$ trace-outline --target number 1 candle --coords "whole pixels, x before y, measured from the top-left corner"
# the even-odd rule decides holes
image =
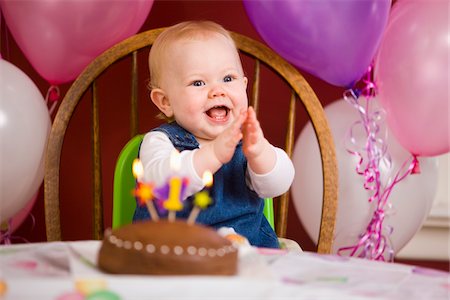
[[[181,162],[180,158],[180,154],[178,151],[174,151],[170,157],[170,168],[175,174],[169,178],[169,193],[168,198],[163,204],[164,208],[169,211],[168,218],[170,222],[174,221],[176,217],[176,211],[182,210],[183,206],[181,202],[182,179],[177,173],[180,168]]]

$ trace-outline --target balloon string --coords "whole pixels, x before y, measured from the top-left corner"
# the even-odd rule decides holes
[[[377,87],[373,79],[372,80],[373,70],[373,63],[371,63],[368,68],[368,69],[362,78],[363,86],[361,94],[367,98],[375,97],[377,92]]]
[[[378,167],[380,161],[386,152],[387,148],[383,139],[377,136],[382,132],[378,123],[382,118],[383,114],[380,110],[371,113],[371,102],[367,100],[365,104],[360,104],[360,92],[355,90],[349,90],[344,93],[344,99],[354,107],[359,113],[360,119],[352,124],[348,132],[348,138],[345,140],[349,140],[352,145],[347,148],[347,152],[357,157],[358,161],[355,170],[358,174],[364,176],[364,188],[375,193],[369,198],[369,202],[376,200],[379,196],[379,191],[381,176]],[[354,132],[361,127],[364,129],[364,132],[367,137],[363,146],[358,147],[358,141],[356,140]],[[367,164],[365,161],[363,153],[365,153],[367,157]]]
[[[12,233],[11,231],[12,221],[10,218],[6,223],[6,229],[1,229],[0,232],[0,244],[9,245],[11,244],[11,240],[10,238]],[[3,224],[5,224],[4,222],[2,225],[3,228]]]
[[[7,221],[6,228],[7,229],[1,229],[0,232],[0,245],[11,245],[14,240],[16,240],[22,242],[29,243],[29,241],[28,240],[24,238],[19,236],[13,235],[12,228],[12,218],[11,218]],[[32,221],[31,230],[33,230],[35,226],[36,223],[35,218],[32,214],[27,215],[30,217]]]
[[[418,161],[416,156],[412,156],[412,161],[406,160],[393,178],[392,182],[388,182],[384,190],[381,180],[381,174],[379,167],[381,161],[385,162],[389,167],[392,165],[391,160],[387,152],[387,145],[385,141],[387,136],[387,130],[381,130],[379,123],[383,118],[384,114],[383,110],[376,110],[372,112],[371,105],[373,101],[369,101],[376,95],[377,87],[372,78],[372,70],[373,66],[371,64],[362,79],[364,85],[361,90],[354,89],[350,89],[344,92],[344,99],[356,109],[360,116],[360,120],[354,122],[350,127],[348,131],[346,141],[351,142],[346,151],[358,158],[358,161],[355,169],[356,173],[364,177],[364,189],[370,191],[371,195],[368,200],[371,203],[376,201],[376,208],[365,232],[361,234],[356,245],[342,247],[338,249],[338,254],[342,255],[347,252],[352,256],[356,256],[376,260],[383,260],[393,261],[394,253],[389,237],[393,231],[392,227],[383,225],[386,215],[390,213],[385,209],[391,205],[388,202],[389,197],[395,185],[409,175],[419,171]],[[362,146],[358,146],[358,142],[355,136],[354,132],[362,127],[367,138]],[[359,102],[361,98],[366,99],[365,104]],[[408,163],[409,162],[408,168],[404,171]]]
[[[409,159],[408,159],[404,162],[399,170],[396,174],[392,183],[388,185],[386,189],[384,190],[381,198],[382,200],[382,205],[384,206],[387,202],[389,196],[391,192],[395,185],[411,174],[417,174],[417,170],[419,165],[419,161],[415,155],[414,155]],[[402,175],[401,172],[405,168],[408,163],[409,160],[411,160],[406,170]]]
[[[391,245],[387,241],[386,236],[382,234],[383,228],[383,222],[387,214],[385,210],[389,196],[396,184],[410,174],[414,174],[414,170],[419,163],[416,156],[413,156],[406,171],[401,175],[401,171],[406,165],[410,159],[404,162],[402,168],[397,173],[394,179],[383,192],[380,198],[381,199],[377,204],[377,208],[374,213],[372,218],[367,227],[365,233],[361,235],[357,244],[353,246],[343,247],[338,250],[338,255],[343,255],[345,252],[350,251],[350,256],[355,256],[377,260],[385,260],[384,254],[386,250],[388,251],[387,256],[387,261],[393,261],[394,256],[394,252]],[[387,231],[387,235],[391,235],[393,231],[393,227],[386,227]]]
[[[49,113],[51,116],[60,98],[60,92],[59,87],[55,85],[51,85],[47,91],[47,92],[45,99],[45,103],[46,101],[47,105],[50,105],[49,109]]]

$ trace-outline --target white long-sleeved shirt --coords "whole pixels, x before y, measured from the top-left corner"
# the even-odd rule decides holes
[[[154,182],[156,186],[162,186],[173,173],[170,167],[170,155],[176,149],[173,145],[166,134],[156,131],[152,131],[145,135],[141,146],[139,156],[144,168],[144,173],[141,180],[145,182]],[[257,174],[248,167],[246,177],[249,188],[253,190],[262,198],[274,197],[282,194],[287,191],[292,183],[295,172],[293,164],[289,157],[282,149],[272,146],[276,154],[277,158],[274,168],[269,172],[265,174]],[[198,149],[186,150],[180,153],[180,169],[176,172],[179,176],[189,178],[189,183],[184,195],[188,197],[200,191],[204,186],[201,176],[196,171],[194,167],[193,160],[194,154]]]

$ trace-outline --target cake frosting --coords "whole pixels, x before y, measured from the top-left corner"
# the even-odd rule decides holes
[[[112,230],[107,230],[98,255],[98,265],[100,269],[108,273],[125,274],[172,275],[234,275],[237,271],[237,265],[238,251],[229,240],[217,233],[214,229],[198,224],[188,224],[183,220],[175,221],[161,220],[157,222],[148,221],[131,224]]]

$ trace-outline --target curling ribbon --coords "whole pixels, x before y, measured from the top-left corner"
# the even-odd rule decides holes
[[[51,116],[53,112],[56,107],[58,100],[59,102],[60,96],[60,92],[59,87],[55,85],[51,85],[47,91],[47,93],[45,97],[45,102],[49,105],[50,105],[49,109],[49,113]]]
[[[358,158],[358,162],[355,170],[359,175],[364,176],[364,188],[373,193],[368,200],[370,202],[376,202],[377,207],[364,233],[360,235],[359,240],[356,245],[338,248],[338,254],[342,255],[346,252],[350,251],[350,256],[355,256],[375,260],[385,260],[385,254],[388,261],[393,261],[394,253],[389,237],[394,229],[389,226],[383,226],[384,218],[388,215],[391,205],[388,201],[391,192],[395,185],[409,175],[420,172],[417,157],[413,155],[412,158],[405,161],[394,177],[394,179],[388,181],[384,190],[381,181],[381,174],[379,168],[380,161],[384,160],[389,166],[393,165],[387,152],[387,146],[385,142],[387,133],[378,124],[384,115],[384,111],[380,110],[371,111],[371,100],[376,94],[376,85],[371,78],[372,72],[372,64],[362,79],[364,87],[361,90],[351,89],[344,92],[344,99],[358,111],[361,119],[353,123],[349,129],[347,140],[351,143],[351,147],[347,147],[347,151]],[[358,149],[357,142],[353,132],[362,125],[367,136],[363,149]],[[360,103],[361,94],[366,100],[364,105]],[[407,165],[407,169],[403,171]]]
[[[11,245],[13,240],[19,240],[22,242],[28,243],[30,242],[26,239],[22,237],[13,235],[11,230],[12,226],[12,219],[9,219],[8,221],[2,224],[2,228],[0,230],[0,245]],[[35,226],[35,217],[31,214],[29,214],[32,220],[32,230]],[[6,229],[3,228],[6,227]]]

